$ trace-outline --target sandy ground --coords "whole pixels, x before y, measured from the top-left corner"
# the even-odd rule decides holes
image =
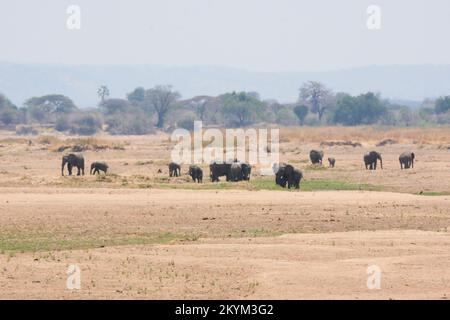
[[[138,137],[99,137],[103,142],[119,144],[125,148],[83,152],[88,165],[93,160],[106,160],[112,171],[105,177],[60,177],[60,154],[52,143],[43,143],[38,137],[20,138],[10,134],[0,134],[0,298],[63,299],[135,299],[217,298],[232,299],[447,299],[450,294],[450,149],[439,144],[407,142],[376,148],[373,142],[364,142],[362,147],[324,147],[325,157],[332,156],[337,160],[336,168],[317,170],[308,166],[308,150],[321,148],[318,143],[300,141],[291,137],[281,144],[281,161],[288,161],[303,170],[306,181],[335,181],[376,186],[378,191],[307,191],[254,190],[245,184],[235,184],[229,191],[214,187],[208,180],[197,190],[185,175],[187,167],[183,165],[181,178],[167,179],[167,166],[171,148],[165,135]],[[371,149],[382,151],[385,169],[372,172],[363,169],[362,154]],[[81,290],[70,290],[66,288],[67,269],[73,263],[81,268]],[[413,150],[417,156],[415,169],[400,171],[397,156],[405,150]],[[367,268],[372,264],[381,269],[381,289],[367,288]],[[254,180],[262,179],[255,169]]]
[[[246,298],[301,299],[305,298],[384,299],[422,298],[431,299],[445,299],[450,293],[450,237],[448,231],[450,227],[450,196],[432,197],[381,192],[338,191],[296,193],[265,191],[120,190],[90,190],[26,189],[19,192],[10,188],[1,188],[0,224],[12,234],[27,230],[31,235],[40,230],[77,237],[106,237],[119,234],[131,236],[163,230],[177,232],[181,231],[201,235],[199,239],[184,242],[174,241],[166,245],[151,245],[117,246],[93,249],[9,254],[0,255],[0,298],[195,298]],[[71,291],[66,288],[67,270],[69,264],[76,264],[82,269],[82,289]],[[369,265],[378,265],[382,272],[381,290],[369,290],[366,284],[368,276],[366,270]],[[280,236],[270,235],[277,232],[284,233],[297,232]],[[263,229],[265,234],[254,233]]]

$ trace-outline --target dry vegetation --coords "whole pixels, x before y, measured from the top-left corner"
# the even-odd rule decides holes
[[[323,127],[287,128],[282,130],[280,135],[281,141],[286,141],[301,143],[307,142],[311,143],[319,143],[323,141],[355,141],[363,143],[367,145],[374,145],[386,139],[391,139],[396,141],[401,144],[417,144],[415,145],[429,144],[438,145],[450,143],[450,127],[446,126],[442,127],[437,127],[421,128],[417,127],[405,128],[366,126],[350,127],[334,127]]]
[[[209,170],[204,166],[204,184],[194,184],[186,174],[188,166],[182,166],[182,177],[168,178],[168,165],[172,144],[167,135],[74,137],[52,134],[17,137],[9,133],[0,133],[0,262],[3,267],[0,273],[1,298],[384,298],[447,298],[450,294],[449,249],[450,211],[450,128],[410,128],[400,129],[369,127],[349,128],[281,128],[281,160],[302,169],[305,177],[301,191],[288,191],[275,185],[272,177],[260,176],[256,166],[250,182],[228,183],[212,183],[208,181]],[[92,161],[106,161],[112,170],[105,176],[60,177],[60,156],[79,145],[89,166]],[[370,291],[366,289],[366,267],[370,264],[380,265],[384,273],[382,290]],[[77,263],[83,271],[82,290],[73,292],[65,288],[67,265]],[[362,155],[373,148],[383,154],[385,170],[367,171],[363,169]],[[336,168],[309,165],[308,153],[312,148],[325,150],[325,159],[330,155],[337,159]],[[415,169],[400,171],[398,155],[405,150],[413,150],[417,156]],[[377,147],[386,138],[396,142]],[[64,146],[71,147],[58,152]]]

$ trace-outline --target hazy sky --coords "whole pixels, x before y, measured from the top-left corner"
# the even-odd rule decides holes
[[[412,64],[450,64],[450,0],[307,0],[60,0],[1,0],[0,5],[0,61],[78,64],[141,64],[186,66],[199,65],[227,66],[265,71],[279,71],[326,70],[369,65]],[[67,7],[74,4],[81,8],[81,30],[71,31],[66,28]],[[366,9],[371,3],[381,7],[381,30],[368,30]]]

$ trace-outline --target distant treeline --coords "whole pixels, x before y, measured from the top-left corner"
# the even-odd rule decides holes
[[[157,129],[168,130],[178,127],[192,129],[194,120],[201,120],[205,126],[210,125],[230,127],[242,127],[264,123],[285,126],[307,125],[311,126],[330,125],[343,125],[348,126],[376,124],[398,126],[413,126],[450,124],[450,96],[444,96],[434,100],[425,100],[420,108],[415,109],[393,103],[377,94],[369,92],[355,96],[340,92],[336,94],[320,82],[308,81],[300,88],[298,102],[290,104],[282,104],[272,100],[261,100],[257,92],[231,92],[216,96],[199,96],[189,99],[182,99],[181,94],[169,86],[158,86],[148,89],[140,87],[127,94],[126,98],[110,98],[108,86],[101,86],[97,92],[99,99],[98,107],[87,109],[77,107],[70,98],[59,94],[52,94],[39,97],[33,97],[25,101],[21,107],[17,107],[4,95],[0,93],[0,126],[5,127],[15,127],[18,134],[34,134],[37,125],[54,127],[58,131],[83,135],[91,135],[103,130],[113,134],[138,135],[152,133]]]

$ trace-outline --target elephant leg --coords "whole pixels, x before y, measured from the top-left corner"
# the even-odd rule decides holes
[[[73,167],[71,164],[68,164],[68,168],[69,176],[71,176],[72,175],[72,171]]]
[[[79,167],[77,167],[77,176],[80,176],[81,174],[81,168]]]

